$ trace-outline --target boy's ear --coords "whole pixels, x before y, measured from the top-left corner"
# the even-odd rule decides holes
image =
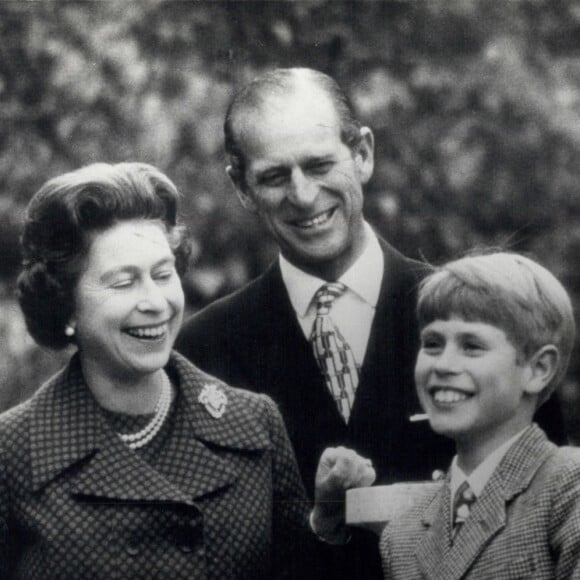
[[[530,379],[526,387],[525,391],[530,394],[540,394],[543,389],[550,383],[557,371],[560,359],[560,352],[556,346],[550,344],[542,347],[531,357],[528,363],[531,373]]]
[[[240,172],[231,165],[226,167],[226,171],[234,186],[237,195],[243,207],[252,212],[253,213],[257,213],[257,208],[252,198],[244,184],[243,178],[240,174]]]

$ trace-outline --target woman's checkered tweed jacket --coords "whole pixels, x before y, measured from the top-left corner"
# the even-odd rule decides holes
[[[387,525],[381,538],[381,551],[386,579],[405,580],[425,579],[434,580],[494,580],[537,579],[548,580],[580,578],[580,450],[567,447],[559,448],[549,442],[538,426],[530,426],[510,449],[472,507],[470,514],[452,543],[449,481],[443,482],[430,497],[423,498],[407,513]]]
[[[154,469],[137,453],[125,446],[110,428],[83,381],[77,357],[30,400],[0,416],[0,578],[59,579],[219,578],[224,579],[279,577],[292,555],[284,551],[296,544],[306,526],[306,504],[294,457],[279,414],[271,399],[229,387],[202,372],[175,353],[166,369],[179,386],[185,426],[179,436],[169,437]],[[228,399],[223,417],[215,419],[197,399],[207,384],[219,385]]]

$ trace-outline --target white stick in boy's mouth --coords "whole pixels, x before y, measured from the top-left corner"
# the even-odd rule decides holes
[[[428,420],[428,414],[424,413],[419,413],[421,414],[415,414],[410,416],[409,419],[410,422],[416,422]]]

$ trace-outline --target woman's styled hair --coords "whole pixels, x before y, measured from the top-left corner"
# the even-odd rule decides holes
[[[557,370],[541,401],[545,401],[563,378],[566,372],[575,336],[575,322],[570,297],[559,281],[546,269],[530,259],[518,254],[506,252],[495,252],[479,255],[471,255],[446,264],[424,279],[419,289],[417,311],[418,324],[421,329],[437,319],[446,320],[454,316],[469,321],[486,323],[502,329],[522,357],[527,360],[543,346],[550,344],[556,346],[560,354]]]
[[[170,246],[176,258],[176,268],[180,276],[186,271],[190,251],[183,227],[178,224],[177,212],[180,195],[171,180],[154,167],[143,163],[121,163],[115,165],[96,163],[54,178],[45,183],[33,197],[28,206],[21,242],[23,266],[18,282],[18,296],[28,330],[38,344],[55,349],[64,348],[72,339],[65,335],[65,327],[73,315],[75,308],[75,288],[84,269],[93,234],[107,230],[118,222],[135,219],[158,220],[164,224]]]

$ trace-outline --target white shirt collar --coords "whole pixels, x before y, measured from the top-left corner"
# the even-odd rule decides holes
[[[376,235],[369,224],[365,221],[365,247],[362,254],[355,262],[339,279],[349,289],[375,309],[379,297],[384,268],[384,257]],[[305,317],[315,293],[326,281],[306,273],[292,264],[280,253],[279,260],[283,281],[286,287],[293,307],[299,317]]]
[[[524,432],[527,429],[523,429],[488,455],[482,463],[467,477],[457,464],[457,456],[454,457],[451,466],[450,480],[451,496],[453,498],[458,488],[466,479],[476,498],[480,496],[485,486],[504,457],[511,447]]]

